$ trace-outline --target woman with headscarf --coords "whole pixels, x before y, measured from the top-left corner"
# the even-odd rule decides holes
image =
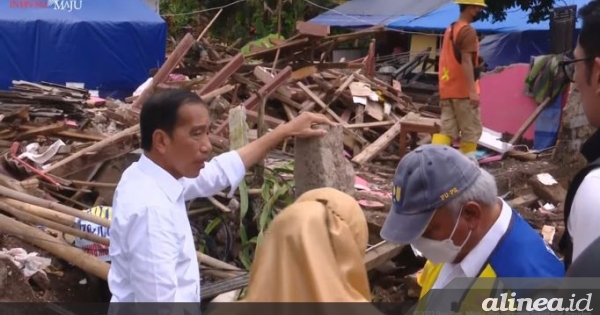
[[[250,272],[250,278],[247,296],[242,301],[247,302],[371,302],[370,290],[364,260],[368,239],[368,231],[366,219],[360,205],[351,196],[332,188],[321,188],[306,192],[274,218],[257,250]]]
[[[371,303],[370,289],[364,262],[368,238],[368,231],[366,219],[362,210],[354,198],[333,188],[321,188],[306,192],[274,218],[257,250],[251,269],[247,296],[239,302],[269,302],[267,303],[218,303],[211,315],[277,314],[282,315],[383,315]],[[339,302],[337,303],[313,303],[315,302]]]

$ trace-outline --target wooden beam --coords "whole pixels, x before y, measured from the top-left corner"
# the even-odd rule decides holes
[[[361,129],[365,128],[382,127],[393,125],[396,123],[392,121],[383,121],[381,122],[376,122],[362,123],[348,124],[345,128],[352,129]]]
[[[265,98],[274,92],[282,85],[287,82],[292,73],[292,69],[288,66],[282,70],[274,77],[272,81],[266,84],[260,88],[257,94],[253,94],[246,100],[243,102],[242,106],[248,109],[253,110],[260,102],[261,98]],[[226,128],[228,124],[227,120],[225,120],[214,130],[213,134],[219,135]]]
[[[129,134],[128,136],[122,137],[112,142],[111,145],[106,147],[101,150],[88,154],[83,155],[67,165],[66,164],[58,168],[53,169],[53,174],[59,177],[65,178],[80,171],[109,160],[117,158],[135,150],[139,145],[140,140],[137,134]]]
[[[244,61],[243,55],[240,53],[235,56],[216,74],[212,77],[210,81],[206,84],[198,91],[198,95],[203,95],[212,91],[219,87],[234,73],[243,65]]]
[[[401,128],[400,122],[397,122],[389,129],[375,141],[372,143],[359,154],[352,159],[352,162],[356,163],[360,165],[364,164],[373,159],[376,155],[382,151],[400,134]]]
[[[168,77],[175,68],[176,68],[183,58],[191,48],[195,42],[194,37],[188,32],[172,52],[164,63],[153,77],[152,84],[149,85],[134,102],[131,107],[135,111],[139,111],[143,105],[143,103],[152,95],[157,84],[165,82]]]

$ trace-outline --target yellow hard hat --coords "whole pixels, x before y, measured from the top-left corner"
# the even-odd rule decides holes
[[[455,0],[455,4],[472,5],[486,7],[488,6],[485,4],[485,0]]]

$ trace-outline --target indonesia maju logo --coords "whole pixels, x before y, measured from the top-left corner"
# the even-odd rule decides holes
[[[62,10],[70,12],[74,10],[81,10],[83,0],[48,0],[48,7],[52,9],[58,10]]]

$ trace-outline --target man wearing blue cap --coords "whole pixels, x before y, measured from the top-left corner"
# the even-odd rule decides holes
[[[473,163],[456,149],[443,145],[432,144],[422,146],[406,155],[398,164],[393,183],[393,205],[381,231],[381,237],[389,242],[409,244],[428,259],[419,279],[422,297],[431,289],[443,288],[454,278],[547,277],[564,277],[564,266],[540,235],[505,202],[497,196],[497,186],[493,176]]]

